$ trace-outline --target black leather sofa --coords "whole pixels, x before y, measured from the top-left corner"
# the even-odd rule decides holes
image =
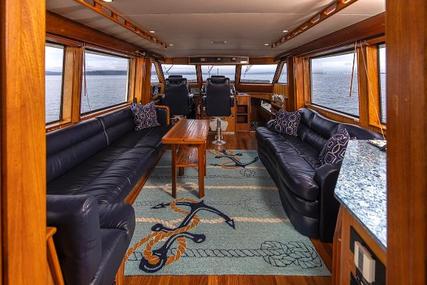
[[[53,237],[65,282],[70,285],[101,284],[113,285],[115,276],[131,240],[135,226],[135,217],[133,207],[123,202],[140,179],[154,167],[162,153],[161,137],[168,131],[168,115],[166,109],[157,109],[157,116],[162,126],[135,132],[133,118],[130,109],[125,109],[81,123],[71,127],[47,134],[47,225],[57,227],[57,232]]]
[[[319,154],[327,140],[340,128],[345,127],[352,138],[361,139],[381,139],[380,135],[354,125],[339,123],[328,119],[311,110],[304,108],[299,110],[301,118],[297,137],[279,134],[269,127],[269,123],[264,127],[257,128],[256,133],[259,156],[278,187],[282,204],[291,222],[300,233],[313,238],[319,238],[323,241],[330,242],[333,237],[339,206],[334,196],[334,191],[341,165],[320,165]]]

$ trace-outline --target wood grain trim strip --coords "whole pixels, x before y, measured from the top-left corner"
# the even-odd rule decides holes
[[[126,29],[134,33],[145,40],[158,45],[162,46],[163,48],[167,48],[168,44],[153,34],[139,27],[128,18],[123,16],[119,13],[105,4],[98,0],[86,1],[88,0],[73,0],[76,2],[88,8],[102,16],[112,21]]]
[[[358,1],[359,0],[337,0],[327,7],[323,9],[308,20],[291,31],[284,36],[283,36],[272,44],[271,47],[274,48],[279,46],[314,27],[330,17],[334,15],[345,8]]]

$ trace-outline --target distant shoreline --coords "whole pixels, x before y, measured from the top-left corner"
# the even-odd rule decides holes
[[[126,71],[112,71],[107,70],[103,71],[90,71],[86,72],[86,75],[92,76],[95,75],[99,75],[103,76],[108,75],[123,75],[125,76],[129,73]],[[47,71],[46,70],[45,75],[48,76],[62,75],[62,72],[52,71]]]

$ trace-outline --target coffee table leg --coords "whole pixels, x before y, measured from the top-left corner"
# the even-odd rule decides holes
[[[176,145],[172,145],[172,164],[171,162],[172,168],[172,194],[173,198],[176,198]]]
[[[203,144],[199,144],[201,145],[198,145],[198,168],[199,188],[199,198],[203,198],[205,196],[204,189],[205,169],[205,164],[204,160],[205,158],[205,154]]]

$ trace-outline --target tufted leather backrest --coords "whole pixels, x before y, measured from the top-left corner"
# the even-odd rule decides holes
[[[303,141],[309,144],[313,147],[320,152],[328,139],[337,132],[338,129],[345,127],[349,133],[352,138],[361,139],[380,139],[381,137],[379,134],[352,124],[345,124],[334,121],[324,117],[316,112],[309,109],[303,108],[298,111],[301,115],[301,121],[300,126],[298,131],[298,135],[301,139]]]
[[[93,119],[68,128],[50,133],[47,136],[47,180],[48,182],[62,175],[72,168],[95,154],[107,146],[107,142],[103,127],[100,121],[96,119]]]
[[[187,115],[190,111],[189,96],[189,92],[186,78],[178,77],[170,77],[165,81],[165,93],[164,104],[169,107],[171,116],[180,115]]]
[[[212,77],[207,79],[206,86],[206,112],[208,116],[231,116],[231,99],[230,82],[229,78],[219,76],[217,77]]]
[[[105,129],[105,133],[108,145],[112,144],[115,141],[121,137],[128,132],[133,131],[134,127],[133,117],[132,112],[129,107],[122,110],[102,116],[98,118]]]

